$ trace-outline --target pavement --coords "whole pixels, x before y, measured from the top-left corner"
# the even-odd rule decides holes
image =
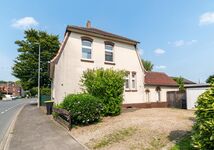
[[[17,113],[25,104],[30,102],[31,99],[16,99],[18,100],[1,101],[0,102],[0,144],[3,140],[3,138],[4,138],[7,131],[12,121]]]
[[[85,148],[80,144],[69,134],[67,130],[57,123],[50,119],[50,116],[48,116],[40,109],[39,109],[34,105],[27,104],[22,110],[18,116],[13,130],[12,132],[12,136],[8,145],[8,149],[11,150],[84,150]]]

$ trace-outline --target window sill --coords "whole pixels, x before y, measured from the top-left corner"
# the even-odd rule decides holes
[[[81,59],[82,62],[87,62],[94,63],[94,61],[90,59]]]
[[[104,64],[111,65],[116,65],[114,64],[116,63],[112,62],[105,61]]]
[[[132,90],[126,89],[125,92],[137,92],[137,90]]]

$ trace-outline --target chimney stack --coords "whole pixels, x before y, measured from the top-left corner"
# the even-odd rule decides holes
[[[91,28],[91,23],[88,19],[86,26],[87,28]]]

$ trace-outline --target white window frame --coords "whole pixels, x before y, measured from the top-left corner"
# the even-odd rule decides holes
[[[114,61],[114,46],[110,44],[105,44],[105,62],[108,62],[113,63]],[[106,58],[106,52],[108,52],[112,53],[112,61],[107,61]],[[110,50],[106,49],[106,46],[111,46],[112,48],[112,50]]]
[[[125,90],[130,90],[130,72],[127,72],[125,78]],[[128,87],[126,87],[126,82],[128,79]]]
[[[137,73],[135,72],[131,72],[131,87],[133,90],[137,90]],[[135,87],[133,87],[133,82],[134,80]],[[134,79],[132,75],[135,74]]]
[[[137,90],[137,72],[133,71],[134,72],[127,72],[126,76],[125,77],[125,90],[128,91],[133,91],[133,92]],[[129,87],[126,87],[126,82],[128,79],[128,83]],[[135,85],[135,87],[133,87],[133,82],[132,81],[136,82],[134,83]],[[135,74],[135,76],[133,79],[132,74]]]
[[[93,42],[89,40],[82,39],[81,42],[82,47],[81,48],[81,53],[82,51],[81,55],[82,54],[81,58],[85,60],[92,60],[92,55],[93,57],[92,53],[93,55],[92,50]],[[91,58],[83,58],[83,48],[85,48],[90,49],[91,53]],[[83,45],[83,41],[86,41],[91,43],[91,46],[87,46]]]

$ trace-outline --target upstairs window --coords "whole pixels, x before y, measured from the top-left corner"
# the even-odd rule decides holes
[[[92,59],[92,41],[88,40],[82,39],[82,58],[85,59]]]
[[[114,44],[110,42],[105,42],[105,61],[109,62],[113,62],[114,61],[113,58],[113,50]]]

